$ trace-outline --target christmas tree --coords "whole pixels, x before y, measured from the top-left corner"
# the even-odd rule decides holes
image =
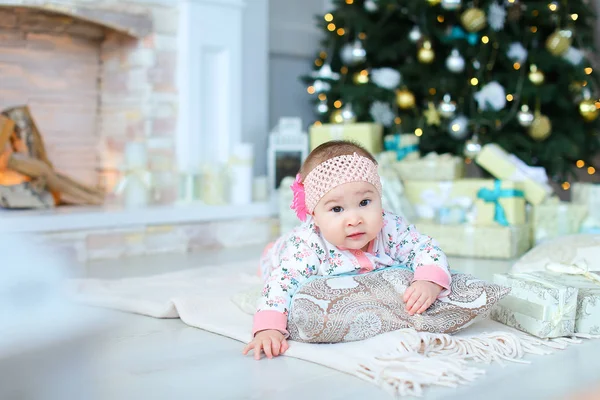
[[[589,174],[594,174],[592,159],[600,148],[598,133],[600,109],[598,72],[593,65],[595,13],[589,1],[455,0],[334,0],[332,11],[318,17],[318,23],[326,34],[315,62],[315,72],[302,78],[314,96],[315,111],[320,123],[336,123],[374,121],[383,124],[386,134],[413,133],[420,137],[420,152],[455,153],[472,159],[483,144],[495,142],[530,165],[543,166],[554,180],[570,178],[576,168],[588,167]]]

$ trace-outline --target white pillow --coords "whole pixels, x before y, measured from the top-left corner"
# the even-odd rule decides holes
[[[574,235],[564,236],[543,242],[532,249],[521,257],[512,267],[511,272],[523,272],[540,271],[544,270],[549,263],[557,263],[571,265],[578,263],[585,262],[590,271],[600,271],[600,234],[576,234]]]

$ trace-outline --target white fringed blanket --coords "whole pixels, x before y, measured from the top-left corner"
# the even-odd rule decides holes
[[[396,331],[358,342],[335,344],[309,344],[292,342],[286,355],[320,364],[361,378],[379,385],[397,395],[421,395],[424,389],[432,385],[453,387],[472,381],[485,372],[483,364],[480,368],[472,361],[483,363],[510,361],[522,362],[525,354],[548,354],[557,349],[563,349],[571,343],[577,343],[581,339],[540,340],[489,320],[474,325],[454,336],[439,334],[420,333],[410,329]],[[247,343],[251,338],[252,310],[253,294],[262,284],[254,274],[256,262],[201,268],[147,277],[112,280],[87,279],[74,281],[71,287],[75,300],[89,305],[108,308],[160,318],[180,318],[186,324]]]

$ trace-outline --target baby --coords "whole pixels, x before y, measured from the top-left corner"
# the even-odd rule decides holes
[[[266,249],[261,259],[261,272],[266,283],[254,317],[253,340],[243,349],[243,355],[253,349],[255,358],[260,359],[261,349],[268,358],[282,354],[288,349],[287,317],[293,294],[313,275],[338,275],[346,273],[362,273],[398,265],[409,266],[414,272],[414,280],[403,296],[407,312],[411,315],[424,312],[436,299],[449,294],[450,276],[446,256],[431,237],[422,235],[402,218],[383,210],[381,197],[382,189],[375,159],[370,153],[358,145],[343,141],[331,141],[318,146],[308,156],[292,187],[294,194],[293,208],[303,224],[281,237],[271,246]]]

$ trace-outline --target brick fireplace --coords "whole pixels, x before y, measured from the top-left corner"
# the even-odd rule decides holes
[[[149,168],[154,173],[168,173],[175,170],[175,140],[177,125],[178,92],[176,82],[178,13],[177,2],[145,3],[128,1],[92,0],[41,1],[35,0],[0,0],[0,110],[17,105],[28,105],[44,139],[49,158],[57,170],[88,185],[105,187],[109,193],[120,178],[124,148],[128,141],[145,141],[149,149]]]

